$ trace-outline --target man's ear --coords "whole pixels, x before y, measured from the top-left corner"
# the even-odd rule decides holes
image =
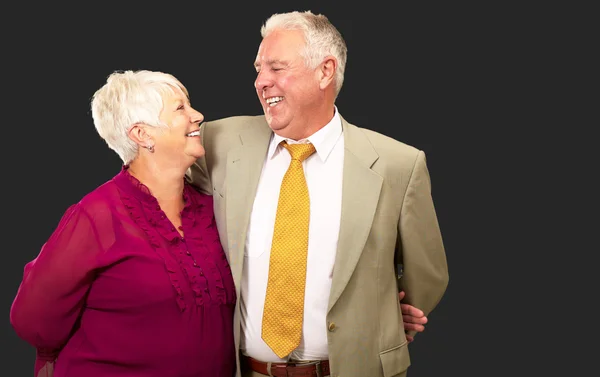
[[[318,76],[320,84],[320,89],[324,89],[330,85],[334,82],[335,74],[337,70],[337,60],[332,56],[327,56],[318,67]]]

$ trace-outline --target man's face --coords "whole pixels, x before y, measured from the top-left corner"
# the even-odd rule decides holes
[[[277,30],[265,37],[260,45],[255,62],[255,66],[257,73],[255,84],[256,91],[269,125],[274,132],[282,136],[297,139],[308,126],[308,121],[311,117],[311,112],[316,111],[321,97],[316,69],[308,69],[301,54],[305,46],[305,42],[302,32],[297,30]]]

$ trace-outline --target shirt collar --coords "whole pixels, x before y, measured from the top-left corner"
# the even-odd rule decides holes
[[[299,140],[297,141],[282,137],[274,133],[271,139],[268,152],[268,158],[271,159],[281,150],[280,143],[285,140],[290,144],[299,143],[311,143],[315,146],[316,152],[320,159],[324,162],[330,154],[339,138],[342,134],[342,129],[341,120],[337,109],[334,105],[334,115],[330,122],[312,135],[305,139]]]

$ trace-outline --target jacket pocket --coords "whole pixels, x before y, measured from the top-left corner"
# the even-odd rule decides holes
[[[407,370],[411,363],[406,341],[400,345],[384,351],[380,353],[380,358],[383,370],[383,377],[392,377],[397,375]]]

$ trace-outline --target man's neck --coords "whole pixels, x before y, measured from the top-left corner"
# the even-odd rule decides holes
[[[289,130],[285,130],[281,133],[276,132],[279,136],[296,141],[302,140],[308,138],[330,123],[334,116],[336,111],[334,106],[328,107],[332,110],[314,112],[315,115],[303,120],[303,124],[289,127]],[[288,132],[292,130],[295,132]]]

